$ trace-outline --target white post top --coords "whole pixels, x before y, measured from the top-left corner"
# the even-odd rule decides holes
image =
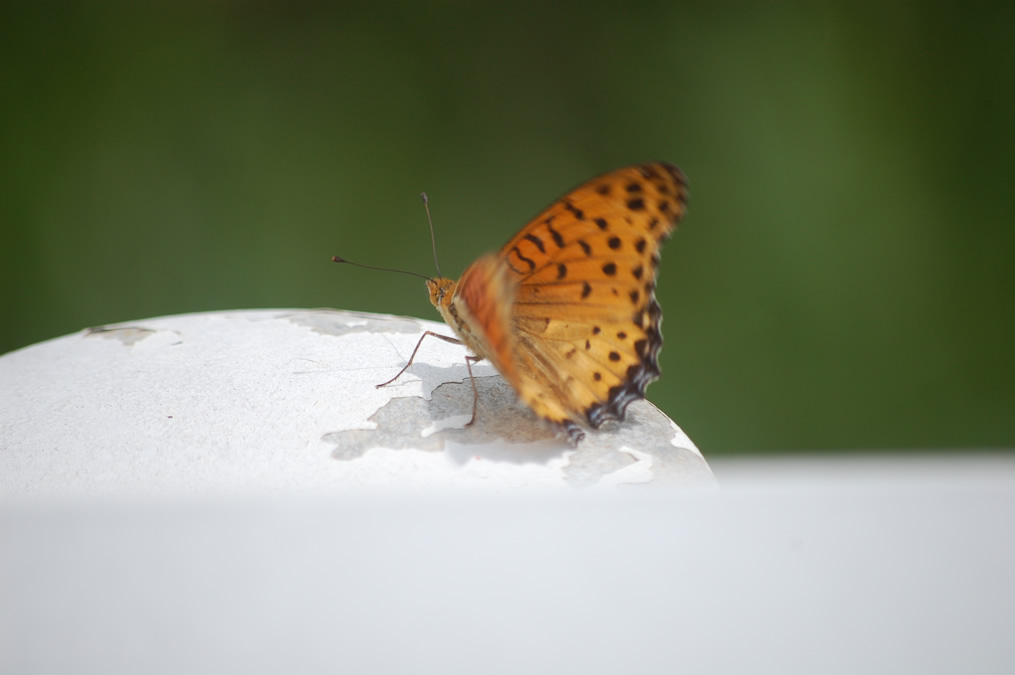
[[[461,347],[427,340],[411,369],[391,387],[375,388],[400,370],[423,330],[447,328],[419,320],[319,310],[278,310],[177,316],[93,329],[0,356],[0,672],[594,673],[749,672],[810,673],[1014,672],[1015,570],[1015,464],[1010,455],[830,458],[765,457],[715,463],[724,490],[679,489],[713,481],[708,467],[685,435],[650,404],[633,404],[626,422],[592,432],[575,448],[528,412],[488,365],[478,366],[480,405],[476,425],[464,430],[474,404]],[[678,489],[646,489],[662,482]]]
[[[64,494],[154,494],[334,489],[359,487],[436,486],[596,488],[650,484],[711,485],[714,478],[699,451],[677,426],[647,401],[631,404],[626,421],[590,431],[575,448],[523,406],[503,379],[485,362],[473,367],[480,396],[476,424],[464,427],[472,414],[473,394],[464,363],[465,349],[436,340],[426,340],[411,368],[391,386],[376,388],[401,368],[424,330],[451,334],[445,325],[416,319],[328,310],[259,310],[178,315],[95,328],[30,346],[0,357],[0,495]]]

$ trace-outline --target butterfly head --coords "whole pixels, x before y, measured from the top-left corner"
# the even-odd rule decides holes
[[[456,281],[452,279],[443,277],[437,277],[426,280],[430,301],[434,307],[443,312],[450,305],[452,297],[456,288]]]

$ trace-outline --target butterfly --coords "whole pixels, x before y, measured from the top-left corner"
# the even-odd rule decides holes
[[[654,296],[661,244],[667,240],[686,210],[687,180],[677,167],[664,161],[627,167],[601,175],[567,193],[534,218],[496,253],[483,256],[469,266],[458,281],[439,276],[425,280],[431,302],[458,337],[453,338],[428,331],[422,336],[405,367],[382,387],[396,380],[410,366],[425,337],[431,336],[468,347],[466,362],[476,402],[479,398],[470,364],[488,359],[534,413],[565,431],[573,444],[584,438],[583,423],[598,429],[607,419],[623,420],[629,403],[644,397],[647,385],[660,376],[658,357],[662,344],[661,309]]]

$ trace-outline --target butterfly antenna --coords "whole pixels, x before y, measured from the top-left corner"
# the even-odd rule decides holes
[[[443,277],[440,272],[436,248],[434,230],[428,204],[428,197],[426,192],[422,192],[421,197],[427,217],[430,231],[435,265],[438,277]]]
[[[425,280],[429,280],[429,277],[412,271],[389,268],[370,266],[350,261],[338,256],[333,256],[331,260],[337,263],[343,263],[358,267],[377,271],[398,273],[405,274],[421,278]]]

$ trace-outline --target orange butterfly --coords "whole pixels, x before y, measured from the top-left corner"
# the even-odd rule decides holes
[[[644,397],[646,386],[661,375],[657,359],[662,344],[661,311],[654,294],[660,246],[669,236],[686,210],[686,178],[675,165],[659,162],[628,167],[599,176],[568,193],[523,227],[498,253],[482,257],[467,268],[458,282],[442,277],[426,279],[430,300],[459,339],[426,331],[403,370],[381,387],[397,379],[410,365],[427,334],[453,343],[463,343],[476,356],[465,356],[471,379],[471,362],[488,359],[536,415],[564,428],[574,444],[584,437],[579,419],[597,429],[607,419],[623,420],[628,404]]]

